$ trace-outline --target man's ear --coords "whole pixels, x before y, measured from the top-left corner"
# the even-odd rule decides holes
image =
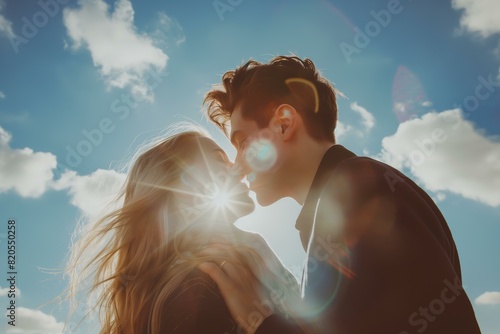
[[[281,136],[284,141],[290,140],[296,133],[298,126],[300,122],[300,116],[295,108],[288,104],[281,104],[276,108],[272,122],[272,128],[274,132]]]

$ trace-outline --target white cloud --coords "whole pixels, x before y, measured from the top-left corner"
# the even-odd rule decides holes
[[[496,305],[500,304],[500,292],[485,292],[475,299],[475,303],[478,305]]]
[[[341,121],[337,121],[337,123],[335,131],[335,135],[337,139],[345,135],[352,130],[352,127],[350,125],[342,123]]]
[[[35,198],[41,196],[48,188],[49,184],[53,178],[53,174],[52,170],[56,168],[56,156],[47,152],[35,152],[30,148],[16,149],[12,149],[9,144],[11,139],[11,135],[0,127],[0,193],[6,192],[12,190],[24,197],[31,197]]]
[[[64,8],[63,18],[68,34],[71,39],[73,49],[87,48],[90,52],[95,66],[99,68],[101,74],[110,87],[127,88],[137,100],[144,100],[152,102],[154,98],[154,93],[151,84],[147,82],[149,71],[161,72],[166,67],[168,56],[159,48],[155,46],[152,38],[144,34],[138,33],[134,23],[134,12],[130,0],[117,0],[114,6],[114,11],[109,14],[109,6],[102,0],[79,0],[80,7],[75,9]]]
[[[0,297],[4,297],[8,295],[10,290],[10,288],[9,287],[3,288],[0,285]],[[16,287],[15,290],[16,297],[19,297],[21,294],[20,288]]]
[[[335,135],[337,139],[345,136],[349,134],[353,134],[361,138],[365,136],[375,125],[375,119],[373,115],[365,108],[361,106],[356,102],[352,102],[350,106],[351,109],[360,116],[362,125],[365,128],[362,130],[357,126],[355,127],[348,124],[342,122],[338,119],[335,131]]]
[[[436,193],[435,196],[431,196],[431,197],[435,203],[438,203],[444,201],[446,198],[446,194],[439,192],[440,193]]]
[[[375,123],[375,119],[373,115],[368,110],[361,106],[356,102],[350,104],[350,106],[353,111],[357,113],[361,116],[363,125],[366,131],[369,131],[374,127]]]
[[[54,175],[52,170],[56,168],[57,163],[56,158],[53,154],[46,152],[33,152],[31,148],[13,149],[9,146],[11,135],[0,127],[0,193],[13,190],[22,197],[39,197],[50,189],[58,191],[67,191],[71,198],[70,202],[88,216],[94,216],[103,212],[122,186],[126,176],[113,170],[98,169],[90,175],[80,176],[75,171],[69,170],[65,171],[57,181],[53,179]],[[8,290],[0,288],[0,297]]]
[[[4,34],[5,36],[9,38],[13,38],[14,34],[12,28],[12,23],[4,17],[1,13],[2,10],[5,4],[5,1],[1,0],[0,1],[0,34]]]
[[[5,99],[6,97],[6,96],[1,90],[0,92],[0,99]]]
[[[6,333],[9,334],[58,334],[62,333],[64,326],[63,322],[58,322],[56,318],[39,310],[36,310],[23,307],[17,307],[16,322],[16,327],[7,326]]]
[[[483,38],[500,32],[500,20],[497,15],[500,11],[500,2],[497,0],[452,0],[452,7],[456,10],[463,10],[460,22],[462,27],[472,32],[478,32]]]
[[[437,201],[442,201],[446,199],[446,195],[443,193],[437,193],[436,196]]]
[[[73,171],[68,171],[63,174],[60,179],[54,182],[53,187],[56,190],[67,190],[71,198],[71,204],[79,208],[86,216],[94,217],[102,213],[109,208],[107,206],[116,196],[125,179],[125,175],[112,170],[99,169],[89,175],[81,176]]]
[[[402,102],[395,102],[393,105],[393,109],[396,114],[400,117],[402,117],[406,115],[407,109],[407,104]]]
[[[99,169],[89,175],[82,176],[71,170],[65,171],[58,180],[54,180],[53,170],[57,166],[56,156],[47,152],[33,152],[31,148],[17,149],[12,149],[9,144],[12,136],[0,126],[0,193],[12,190],[21,196],[37,198],[44,194],[47,190],[52,189],[58,191],[67,191],[71,198],[70,202],[88,216],[94,216],[103,212],[118,193],[125,180],[125,175],[112,170]],[[0,298],[9,290],[0,287]]]
[[[438,113],[428,113],[419,118],[413,119],[400,124],[395,134],[384,138],[382,142],[382,150],[377,157],[399,169],[404,167],[409,168],[412,174],[429,190],[435,192],[449,191],[470,199],[476,200],[491,206],[500,206],[500,143],[488,137],[473,127],[472,123],[463,118],[459,108]]]

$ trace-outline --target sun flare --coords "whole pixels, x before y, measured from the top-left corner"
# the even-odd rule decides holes
[[[229,206],[231,199],[229,192],[221,188],[217,187],[213,192],[210,197],[210,201],[213,206],[218,209],[223,209]]]

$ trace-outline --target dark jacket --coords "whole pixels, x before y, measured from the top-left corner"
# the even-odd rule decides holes
[[[305,309],[297,325],[293,324],[275,315],[268,317],[257,330],[257,334],[272,333],[334,333],[404,334],[415,333],[438,334],[471,334],[480,333],[472,306],[462,286],[461,270],[457,250],[447,223],[432,199],[410,179],[392,167],[367,157],[358,157],[340,145],[336,145],[327,151],[321,162],[296,225],[308,258],[302,281]]]

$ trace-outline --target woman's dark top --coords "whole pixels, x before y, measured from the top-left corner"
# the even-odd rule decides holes
[[[203,333],[210,334],[229,334],[238,333],[236,324],[234,323],[216,284],[208,275],[195,268],[186,278],[183,282],[172,294],[163,306],[160,333],[165,334],[169,333],[180,334],[194,333],[199,334]]]

